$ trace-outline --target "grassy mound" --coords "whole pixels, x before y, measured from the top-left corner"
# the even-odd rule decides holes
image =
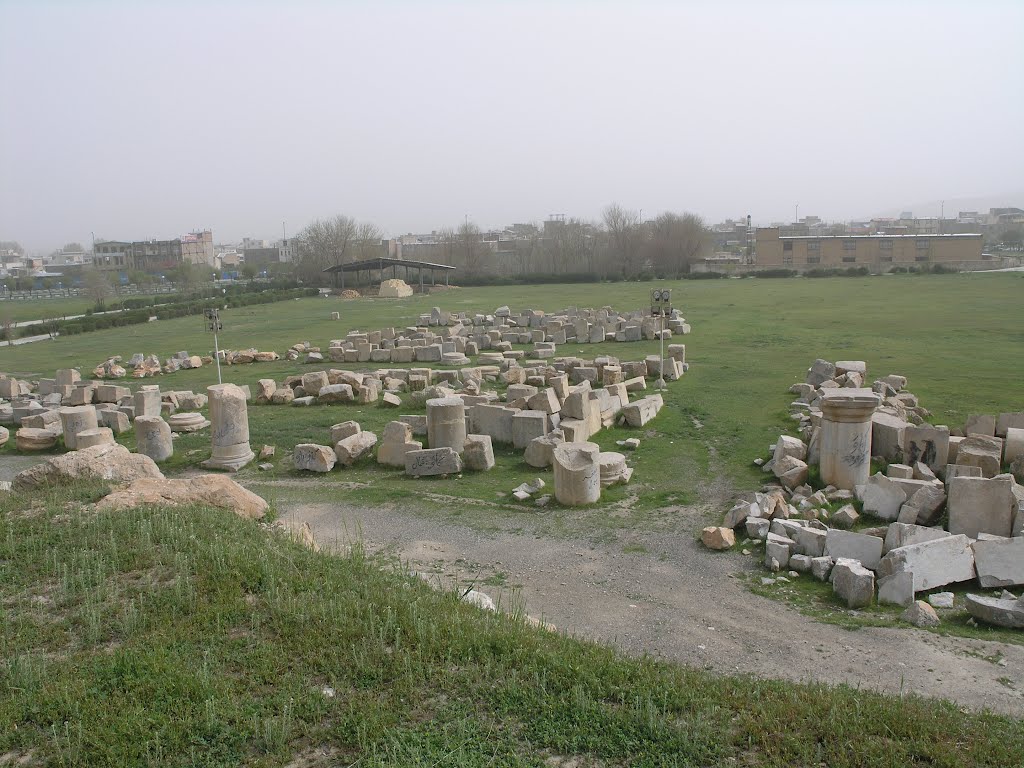
[[[457,601],[457,594],[434,592],[417,578],[388,570],[356,550],[344,558],[310,551],[286,537],[219,511],[197,508],[97,513],[88,505],[103,489],[87,486],[0,499],[0,758],[56,765],[351,765],[369,766],[708,765],[1017,765],[1024,754],[1024,728],[1017,720],[962,712],[949,704],[913,698],[903,700],[855,690],[716,676],[702,671],[624,657],[607,648],[531,628],[515,617],[485,613]]]

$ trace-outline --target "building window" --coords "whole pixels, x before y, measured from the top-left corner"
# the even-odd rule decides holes
[[[855,263],[856,261],[856,257],[855,255],[849,256],[845,256],[845,254],[842,258],[842,262],[845,263]]]
[[[820,255],[808,255],[807,260],[807,264],[820,264]]]
[[[793,244],[792,241],[783,241],[783,252],[792,252],[793,248]]]
[[[890,251],[893,250],[894,241],[890,239],[882,239],[879,244],[881,250],[886,250]]]
[[[919,250],[928,250],[930,246],[930,240],[926,238],[921,239],[917,239],[915,242],[916,248]]]
[[[892,262],[894,258],[890,255],[883,255],[879,258],[880,262]]]
[[[820,251],[820,240],[809,240],[807,243],[807,251]]]
[[[915,261],[920,262],[925,262],[929,261],[929,257],[927,254],[921,255],[920,254],[915,257]]]
[[[856,240],[843,240],[843,247],[845,251],[855,251],[857,246]]]
[[[783,258],[783,265],[792,265],[793,261],[793,257],[791,252],[787,253],[784,253]]]

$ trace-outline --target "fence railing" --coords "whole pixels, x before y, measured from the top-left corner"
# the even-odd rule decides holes
[[[25,301],[80,297],[91,298],[90,292],[84,288],[72,288],[11,291],[4,286],[0,285],[0,301]],[[135,285],[112,286],[113,295],[120,296],[167,294],[181,293],[182,289],[178,284],[170,283],[164,283],[143,286]]]

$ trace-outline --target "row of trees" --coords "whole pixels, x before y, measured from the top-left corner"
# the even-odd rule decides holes
[[[652,220],[642,221],[638,212],[614,204],[606,207],[599,222],[573,218],[550,222],[543,230],[533,226],[528,234],[507,240],[486,239],[479,227],[467,221],[458,227],[439,230],[430,246],[418,245],[412,259],[453,265],[459,269],[459,279],[471,281],[504,276],[527,278],[531,276],[589,275],[597,279],[633,279],[647,275],[674,278],[689,272],[690,265],[710,254],[713,241],[702,217],[691,213],[664,213]],[[328,267],[388,255],[379,226],[340,215],[330,219],[314,221],[301,232],[296,275],[306,282],[323,284],[330,281],[322,271]]]

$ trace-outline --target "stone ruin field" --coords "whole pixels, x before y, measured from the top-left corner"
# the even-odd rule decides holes
[[[992,537],[989,549],[1005,548],[995,537],[1021,533],[1013,489],[1006,498],[1010,523],[974,524],[975,505],[946,478],[950,456],[907,454],[906,434],[942,424],[974,470],[952,473],[1013,487],[1003,455],[1024,405],[1024,329],[1021,324],[1019,274],[856,279],[688,281],[673,283],[672,338],[666,339],[665,390],[657,390],[657,330],[634,311],[649,309],[650,283],[462,289],[397,299],[313,299],[223,312],[224,381],[242,386],[233,402],[214,405],[206,397],[217,376],[201,321],[188,318],[0,350],[0,397],[15,404],[0,414],[9,436],[0,456],[63,454],[64,437],[47,446],[44,432],[75,418],[46,410],[57,404],[94,410],[83,445],[112,442],[157,458],[162,475],[195,483],[203,465],[240,469],[229,477],[271,504],[280,517],[322,543],[343,543],[357,526],[366,540],[435,578],[471,581],[481,604],[522,593],[529,612],[557,626],[692,663],[778,676],[856,682],[892,691],[893,679],[878,680],[867,658],[848,673],[824,672],[796,653],[792,669],[713,658],[715,646],[750,651],[750,632],[690,593],[689,568],[703,593],[719,591],[741,616],[769,623],[788,612],[831,653],[844,645],[838,627],[878,627],[900,633],[902,648],[913,654],[917,635],[903,609],[924,603],[914,624],[929,625],[950,659],[973,653],[996,659],[975,664],[968,703],[982,706],[983,677],[995,688],[995,707],[1010,711],[1024,689],[1020,668],[1008,672],[1005,660],[1024,662],[1024,632],[973,619],[966,610],[967,593],[1003,602],[1013,615],[1024,577],[982,575],[971,542]],[[879,434],[898,446],[859,454],[857,483],[824,467],[836,446],[821,454],[822,385],[877,395]],[[674,591],[691,595],[707,614],[690,612],[681,644],[642,627],[644,606],[661,615]],[[887,553],[947,537],[967,544],[939,556],[945,567],[971,550],[958,575],[918,578],[927,569]],[[920,666],[907,675],[914,689],[929,695],[956,696]],[[629,605],[579,610],[602,584],[610,584]],[[520,533],[564,552],[549,559],[524,553]],[[212,498],[229,493],[258,518],[260,502],[225,487],[196,490]],[[248,441],[224,431],[237,420],[215,409],[247,412]],[[997,438],[1004,440],[994,468],[972,435]],[[14,408],[38,430],[17,446]],[[11,381],[25,382],[40,408],[30,407]],[[858,648],[884,647],[886,636],[860,637]],[[575,567],[575,557],[606,573],[603,578]],[[902,436],[893,438],[887,419],[904,421]],[[73,378],[97,380],[93,392]],[[546,583],[562,579],[565,595]]]

